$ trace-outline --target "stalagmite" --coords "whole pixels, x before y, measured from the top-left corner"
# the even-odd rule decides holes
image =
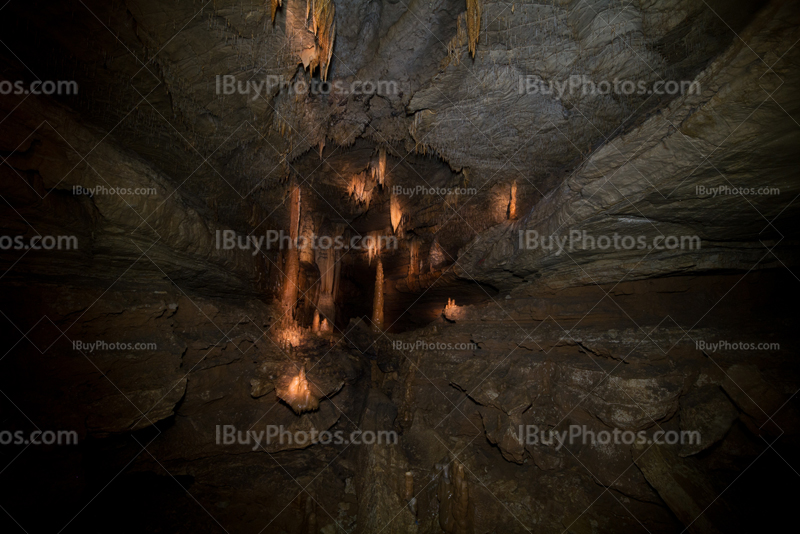
[[[405,473],[405,498],[407,502],[414,497],[414,486],[413,473],[409,471]]]
[[[384,277],[382,263],[379,258],[377,266],[373,307],[372,328],[376,331],[382,331],[384,324]]]
[[[413,238],[409,244],[409,257],[408,276],[411,277],[415,275],[418,275],[421,268],[421,262],[419,258],[419,253],[421,241],[417,238]]]
[[[336,312],[335,303],[336,291],[340,274],[340,251],[334,247],[326,246],[327,247],[320,246],[315,249],[315,261],[320,273],[319,286],[319,296],[317,304],[317,310],[323,319],[327,319],[327,323],[331,328],[335,319]],[[320,243],[335,243],[337,239],[342,235],[343,228],[337,227],[334,232],[333,236],[324,235],[319,239]]]
[[[316,333],[317,332],[319,332],[320,328],[320,318],[319,311],[315,309],[314,316],[312,326],[312,331]]]
[[[299,186],[295,185],[292,190],[290,212],[290,226],[289,230],[291,242],[288,251],[286,251],[286,261],[284,269],[283,291],[281,301],[283,312],[283,321],[287,324],[292,323],[294,318],[293,311],[297,299],[299,276],[299,254],[295,245],[298,237],[301,208],[301,191]]]
[[[510,199],[507,212],[508,218],[510,220],[516,219],[516,202],[517,184],[515,180],[511,187]]]
[[[474,506],[470,499],[469,488],[464,466],[457,460],[453,460],[452,470],[448,470],[449,464],[445,465],[444,471],[439,480],[438,490],[439,510],[439,524],[443,531],[449,534],[474,534]]]
[[[300,262],[304,264],[313,264],[315,260],[315,247],[312,245],[316,236],[314,220],[311,214],[306,210],[300,219],[297,245]]]
[[[280,381],[276,388],[276,392],[277,396],[286,402],[296,414],[316,410],[319,406],[319,399],[311,392],[311,385],[307,379],[305,369],[301,368],[299,374],[291,378],[286,377]]]
[[[405,473],[405,499],[408,504],[410,510],[416,517],[417,511],[417,500],[414,494],[414,485],[413,474],[410,470]]]

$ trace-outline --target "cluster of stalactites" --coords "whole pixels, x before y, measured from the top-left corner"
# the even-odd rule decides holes
[[[335,8],[333,0],[307,0],[306,13],[306,20],[307,28],[315,34],[318,48],[318,55],[311,62],[309,66],[312,73],[318,65],[320,68],[320,76],[323,81],[327,81],[327,74],[331,59],[335,36],[335,24],[334,20]]]
[[[373,160],[371,164],[371,169],[372,177],[382,186],[384,185],[387,162],[386,155],[386,149],[382,147],[378,150],[378,155],[377,159]]]
[[[383,232],[379,231],[372,231],[367,236],[362,242],[366,245],[369,263],[371,265],[372,260],[376,257],[380,258],[381,252],[381,245],[384,240]]]
[[[474,58],[477,47],[480,31],[480,21],[482,14],[482,9],[481,0],[466,0],[467,8],[467,15],[466,17],[469,51]]]
[[[351,177],[348,183],[348,194],[356,203],[365,205],[366,209],[368,209],[372,198],[372,187],[368,188],[368,181],[366,172]]]
[[[456,29],[457,27],[456,35],[447,43],[448,53],[443,63],[443,67],[452,62],[455,65],[459,65],[462,51],[462,48],[467,41],[466,20],[465,22],[466,13],[463,13],[457,16]]]

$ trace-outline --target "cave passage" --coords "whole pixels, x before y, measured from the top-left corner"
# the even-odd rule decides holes
[[[800,3],[780,0],[524,0],[512,3],[489,0],[65,0],[0,0],[0,480],[0,533],[426,534],[741,533],[776,531],[793,521],[800,494],[800,371],[795,348],[800,296]]]

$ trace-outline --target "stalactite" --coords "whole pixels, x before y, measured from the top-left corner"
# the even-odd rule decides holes
[[[306,19],[307,28],[315,34],[317,47],[316,54],[309,62],[308,67],[313,72],[319,65],[321,80],[326,81],[334,44],[336,31],[334,18],[335,14],[335,6],[333,0],[309,0],[306,9]],[[311,18],[309,22],[309,14]]]
[[[372,188],[367,189],[367,176],[365,172],[351,177],[348,186],[348,193],[352,199],[354,199],[356,203],[365,205],[366,209],[368,209],[371,201],[372,193]]]
[[[455,65],[459,65],[461,56],[462,48],[467,42],[466,19],[466,13],[462,13],[458,15],[456,23],[456,35],[448,42],[447,46],[448,52],[447,56],[443,59],[441,67],[443,68],[452,62]]]
[[[370,167],[372,176],[382,187],[384,183],[386,168],[386,148],[380,147],[377,158],[371,161]]]
[[[282,0],[271,0],[271,16],[273,24],[275,20],[276,14],[278,7],[282,5]]]
[[[403,215],[400,204],[400,200],[398,195],[391,195],[390,208],[390,212],[392,228],[394,233],[397,234]]]
[[[370,232],[365,240],[367,244],[367,250],[369,263],[371,266],[371,262],[374,257],[380,257],[381,251],[382,232],[378,231],[373,231],[375,232]]]
[[[482,0],[466,0],[467,8],[467,29],[469,45],[469,50],[474,59],[479,38],[480,30],[480,21],[482,14]]]
[[[381,260],[379,258],[376,270],[375,290],[373,304],[372,329],[376,331],[382,331],[384,326],[384,274]]]
[[[434,240],[431,246],[429,253],[429,263],[431,272],[435,271],[438,268],[444,263],[445,259],[445,251],[438,242],[438,240]]]
[[[322,246],[316,248],[315,255],[315,261],[320,273],[319,286],[319,297],[317,303],[317,310],[323,319],[327,319],[326,325],[332,326],[335,319],[336,310],[335,303],[336,291],[338,287],[338,279],[340,275],[340,268],[339,264],[340,256],[340,251],[334,247],[323,248]],[[332,236],[325,235],[319,239],[321,243],[330,239],[330,243],[335,243],[341,236],[343,228],[337,226]]]

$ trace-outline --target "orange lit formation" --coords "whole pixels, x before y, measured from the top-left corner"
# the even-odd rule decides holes
[[[510,199],[508,207],[508,219],[512,220],[516,218],[516,204],[517,184],[515,180],[512,184],[511,189]]]
[[[458,15],[456,22],[456,35],[448,42],[447,47],[448,52],[441,65],[444,68],[451,63],[456,66],[460,64],[462,51],[462,47],[467,44],[470,53],[474,59],[479,39],[480,29],[480,21],[482,14],[482,0],[466,0],[467,11]]]
[[[358,204],[364,204],[366,209],[368,209],[372,198],[372,188],[367,189],[368,183],[366,175],[362,173],[351,177],[348,183],[348,195]]]
[[[297,300],[299,276],[299,254],[296,247],[292,246],[286,251],[283,289],[281,301],[283,310],[283,321],[285,325],[294,324],[294,307]],[[291,242],[295,243],[299,233],[299,227],[301,203],[301,191],[299,186],[295,185],[292,189],[291,197],[290,216],[290,228],[289,230]]]
[[[364,240],[366,244],[369,262],[370,266],[373,258],[380,257],[381,253],[381,231],[376,231],[374,232],[370,232]]]
[[[306,377],[305,369],[301,368],[299,374],[295,376],[290,380],[286,379],[276,387],[276,394],[289,405],[295,413],[299,414],[310,411],[316,410],[319,406],[319,399],[312,393],[310,384]]]
[[[417,238],[413,238],[409,244],[409,258],[408,277],[411,278],[419,274],[422,269],[422,261],[420,257],[420,247],[421,241]]]
[[[443,314],[447,319],[454,320],[454,316],[459,308],[455,303],[455,299],[449,299],[444,309]]]
[[[376,182],[382,186],[384,185],[385,175],[387,163],[386,156],[386,151],[383,147],[379,149],[377,159],[371,163],[371,173],[373,178]]]
[[[316,307],[321,319],[319,330],[324,333],[332,330],[336,315],[336,309],[335,302],[337,297],[341,272],[341,261],[342,251],[336,248],[327,248],[317,247],[314,253],[314,261],[318,268],[320,275],[318,289],[316,295]],[[340,224],[328,229],[324,233],[333,242],[342,237],[344,232],[344,226]]]
[[[399,197],[396,195],[391,195],[390,208],[391,221],[393,232],[397,233],[402,220],[403,215],[401,210]]]
[[[279,344],[282,348],[287,349],[291,347],[296,347],[301,344],[304,333],[303,329],[295,324],[291,323],[281,328],[278,334]]]

